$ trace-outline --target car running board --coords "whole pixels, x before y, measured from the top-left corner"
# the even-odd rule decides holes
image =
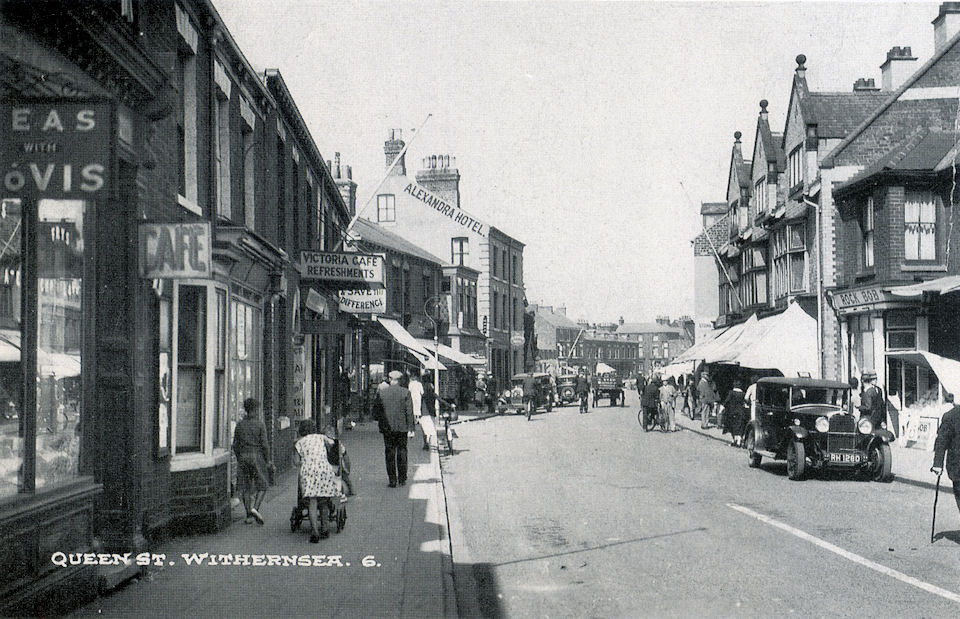
[[[755,449],[754,452],[755,454],[770,458],[775,458],[777,455],[773,452],[762,450]]]

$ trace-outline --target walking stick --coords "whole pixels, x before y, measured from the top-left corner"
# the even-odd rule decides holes
[[[942,471],[937,477],[936,487],[935,492],[935,497],[933,509],[933,515],[931,529],[931,544],[934,543],[935,535],[935,525],[937,505],[939,493]]]

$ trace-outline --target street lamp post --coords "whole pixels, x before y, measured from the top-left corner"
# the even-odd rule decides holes
[[[435,296],[427,299],[424,306],[425,314],[432,323],[434,328],[434,348],[435,356],[434,379],[434,390],[436,397],[434,403],[434,418],[439,419],[439,353],[439,324],[441,317],[441,297]]]

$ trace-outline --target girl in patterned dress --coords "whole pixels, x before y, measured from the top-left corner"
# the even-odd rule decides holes
[[[317,434],[313,421],[308,420],[301,423],[300,430],[301,437],[295,446],[299,461],[299,480],[301,495],[309,500],[308,513],[311,526],[311,542],[316,543],[329,536],[328,515],[333,507],[333,498],[339,499],[341,483],[336,470],[329,462],[327,456],[327,445],[330,440],[322,434]],[[318,502],[320,508],[318,517]]]

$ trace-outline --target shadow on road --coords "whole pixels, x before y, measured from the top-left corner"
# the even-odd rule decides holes
[[[953,530],[951,531],[942,531],[938,533],[934,536],[934,542],[938,541],[941,539],[946,539],[956,544],[960,545],[960,530]]]
[[[497,567],[514,564],[534,561],[587,552],[623,545],[649,541],[657,539],[681,535],[698,532],[704,532],[708,530],[705,526],[696,528],[650,536],[625,540],[563,552],[548,554],[502,562],[493,565]]]

